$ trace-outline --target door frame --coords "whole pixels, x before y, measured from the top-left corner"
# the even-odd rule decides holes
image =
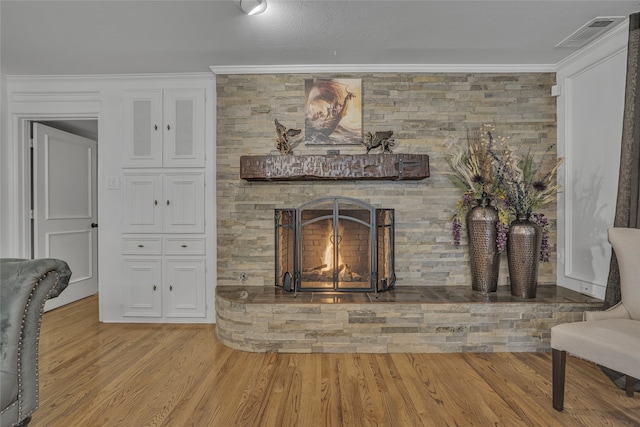
[[[31,179],[30,122],[45,121],[88,120],[96,120],[98,125],[98,134],[96,141],[104,140],[101,122],[101,92],[96,90],[76,91],[63,90],[59,91],[32,91],[18,85],[14,91],[10,89],[7,94],[9,98],[8,106],[6,139],[2,145],[3,155],[2,166],[7,169],[2,174],[3,203],[7,203],[3,213],[3,223],[4,257],[32,258],[32,235],[30,214],[31,204]],[[98,184],[101,173],[100,155],[98,151],[98,164],[95,173]],[[98,253],[97,277],[99,290],[101,260]],[[101,197],[99,184],[96,193],[98,204]],[[97,214],[99,219],[99,207]]]
[[[3,213],[7,217],[2,219],[2,223],[4,257],[31,258],[31,236],[29,215],[31,190],[29,145],[24,143],[29,131],[28,121],[53,120],[73,120],[92,119],[98,121],[98,141],[103,138],[103,128],[101,124],[101,107],[102,97],[100,91],[90,87],[69,89],[67,84],[55,84],[59,90],[38,88],[37,83],[30,78],[23,81],[9,82],[6,94],[8,98],[6,139],[2,144],[3,156],[2,167],[7,169],[2,174],[3,203],[6,203]],[[99,180],[101,167],[99,159],[97,174]],[[98,184],[97,196],[100,201],[100,189]]]

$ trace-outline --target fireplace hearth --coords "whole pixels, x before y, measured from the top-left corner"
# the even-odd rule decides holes
[[[395,284],[394,261],[394,210],[376,208],[360,200],[348,198],[323,198],[306,203],[296,208],[275,209],[275,285],[294,292],[316,291],[349,292],[380,292],[391,288]]]

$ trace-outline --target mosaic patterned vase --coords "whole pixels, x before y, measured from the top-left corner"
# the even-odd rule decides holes
[[[512,295],[523,299],[531,299],[536,297],[539,261],[542,237],[542,232],[540,227],[535,223],[529,220],[530,215],[522,214],[518,214],[516,219],[510,225],[507,237],[507,252],[511,292]]]
[[[467,212],[466,219],[466,223],[469,245],[469,254],[471,270],[472,284],[472,290],[482,293],[489,293],[496,292],[497,288],[499,268],[499,262],[500,260],[496,242],[497,234],[498,213],[496,208],[491,205],[488,199],[476,200],[476,205]]]

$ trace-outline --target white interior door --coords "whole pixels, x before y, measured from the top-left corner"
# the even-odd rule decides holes
[[[61,131],[39,123],[33,123],[33,250],[34,258],[58,258],[64,260],[69,264],[72,274],[69,287],[58,297],[46,302],[45,309],[49,310],[97,293],[97,195],[97,145],[96,141]]]

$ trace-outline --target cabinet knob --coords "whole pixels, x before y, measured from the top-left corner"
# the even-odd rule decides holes
[[[137,247],[142,248],[145,246],[141,244],[140,244],[138,245],[137,246]]]
[[[171,130],[171,128],[169,124],[167,126],[167,130]]]
[[[170,291],[174,290],[173,289],[172,285],[170,285],[169,288]]]
[[[187,248],[187,246],[188,245],[184,244],[180,246],[183,248]]]
[[[155,284],[153,287],[154,292],[155,291],[156,291],[157,288]]]
[[[154,130],[158,131],[156,130],[158,130],[158,126],[156,125],[154,125]]]
[[[167,207],[168,206],[170,205],[170,201],[168,199],[166,202]]]
[[[154,205],[158,206],[156,205],[158,205],[158,201],[156,200],[154,200]]]

